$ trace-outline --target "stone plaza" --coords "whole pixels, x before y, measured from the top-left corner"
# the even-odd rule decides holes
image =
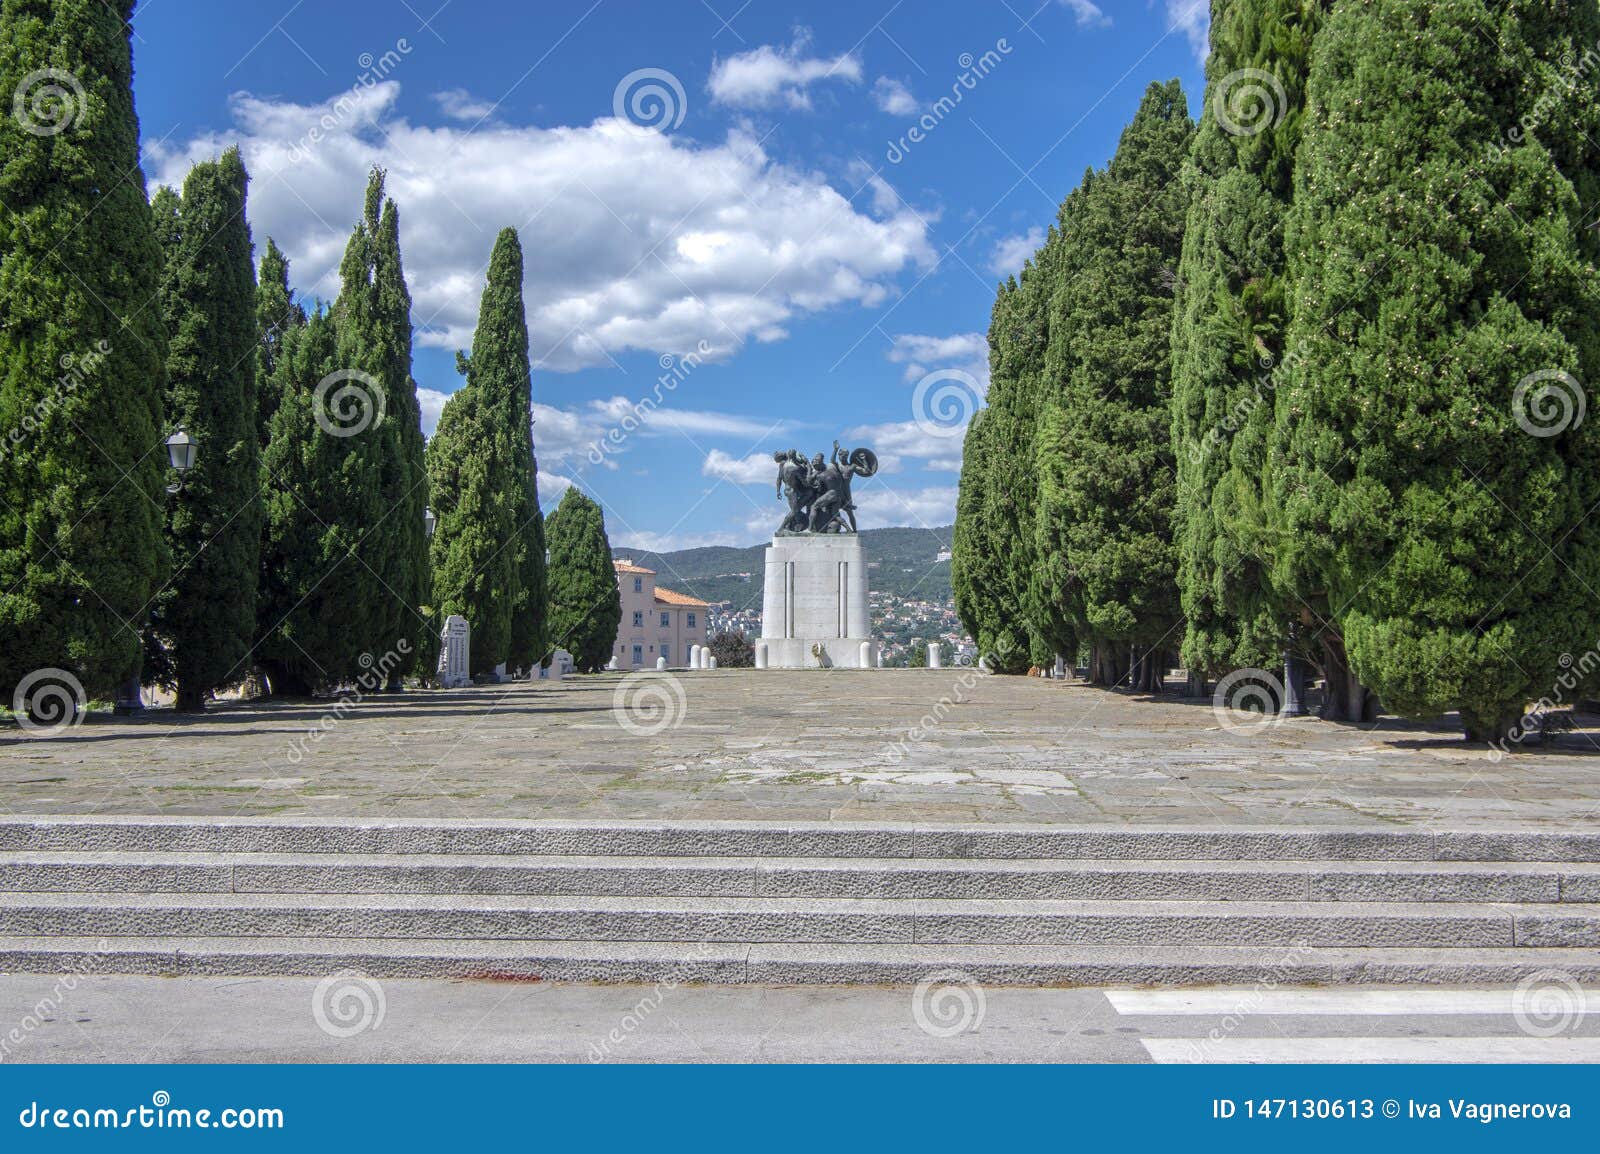
[[[1210,699],[1136,697],[1067,681],[988,675],[973,667],[924,670],[722,670],[619,674],[302,703],[222,703],[200,720],[157,714],[136,722],[99,716],[48,740],[9,730],[0,735],[0,778],[11,814],[714,820],[1162,825],[1589,829],[1600,806],[1600,731],[1591,717],[1550,745],[1504,755],[1464,744],[1457,729],[1388,719],[1364,726],[1216,711]]]

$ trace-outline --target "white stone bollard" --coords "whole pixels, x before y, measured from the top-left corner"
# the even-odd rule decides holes
[[[655,667],[657,671],[665,671],[667,668],[667,660],[663,655],[657,658]]]
[[[1064,679],[1066,676],[1066,667],[1065,658],[1061,655],[1056,655],[1053,672],[1054,679]]]
[[[880,669],[884,667],[884,655],[881,649],[876,652],[876,667]]]
[[[687,667],[692,670],[699,668],[699,655],[700,647],[697,645],[691,645],[689,651]]]
[[[927,667],[931,669],[942,669],[942,649],[941,642],[937,639],[933,639],[928,643],[927,654]]]
[[[767,645],[763,642],[758,642],[755,647],[754,656],[755,668],[760,669],[764,669],[768,668],[769,656],[769,650]]]
[[[869,669],[874,667],[873,646],[871,642],[862,642],[860,649],[860,668]]]
[[[715,670],[718,666],[717,660],[714,654],[707,652],[705,655],[705,667],[710,670]]]
[[[441,633],[441,648],[437,673],[440,684],[445,688],[453,688],[470,685],[469,661],[470,657],[470,626],[467,620],[459,615],[450,615],[446,620]]]

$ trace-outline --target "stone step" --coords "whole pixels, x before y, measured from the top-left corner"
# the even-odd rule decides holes
[[[1600,905],[1558,904],[984,900],[966,901],[741,897],[612,897],[465,895],[0,893],[0,935],[97,937],[324,937],[630,941],[954,944],[1179,944],[1434,947],[1600,947]]]
[[[50,892],[179,893],[464,894],[628,896],[821,897],[898,899],[1125,900],[1586,903],[1600,901],[1600,864],[1546,863],[1138,860],[1112,859],[976,861],[965,859],[662,857],[396,854],[384,855],[173,853],[102,851],[20,851],[0,854],[0,893]]]
[[[859,945],[795,945],[740,942],[714,943],[521,942],[490,940],[129,937],[116,939],[0,937],[0,973],[323,977],[351,970],[375,979],[435,978],[519,981],[630,982],[660,985],[703,983],[912,985],[928,979],[996,986],[1259,986],[1395,984],[1511,986],[1542,971],[1560,971],[1578,984],[1600,984],[1600,956],[1591,951],[1553,949],[1283,948],[1207,946]],[[1249,990],[1239,991],[1248,1006]]]
[[[1332,828],[1217,828],[1213,829],[964,825],[876,825],[835,822],[597,822],[415,819],[137,818],[80,816],[0,819],[0,851],[75,851],[490,854],[666,856],[1024,859],[1386,860],[1520,862],[1600,862],[1600,832],[1379,830]]]

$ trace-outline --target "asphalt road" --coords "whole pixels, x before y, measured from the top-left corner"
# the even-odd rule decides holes
[[[1165,991],[979,988],[958,979],[925,988],[610,986],[369,979],[356,975],[309,978],[152,978],[112,976],[0,975],[0,1061],[9,1062],[1016,1062],[1600,1062],[1600,992],[1545,982],[1533,996],[1506,989],[1235,988]]]

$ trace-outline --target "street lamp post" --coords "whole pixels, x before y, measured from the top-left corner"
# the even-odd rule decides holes
[[[175,495],[181,491],[184,477],[193,467],[197,456],[197,442],[181,426],[164,440],[170,467],[177,475],[177,479],[166,486],[168,495]],[[142,657],[138,666],[119,689],[114,708],[115,714],[127,716],[140,714],[145,708],[142,698]]]

